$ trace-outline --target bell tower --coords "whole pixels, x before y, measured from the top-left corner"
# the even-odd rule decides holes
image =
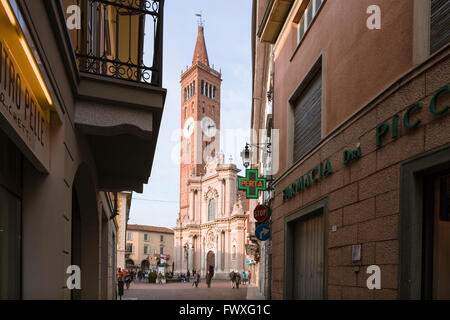
[[[220,113],[221,73],[210,66],[205,41],[203,21],[200,19],[196,43],[191,66],[181,74],[181,127],[182,131],[181,142],[180,187],[180,221],[184,221],[185,217],[192,221],[193,217],[189,217],[189,210],[190,202],[195,200],[188,185],[189,178],[202,176],[205,172],[205,167],[208,157],[212,157],[216,156],[220,149],[220,138],[219,134],[220,126]]]

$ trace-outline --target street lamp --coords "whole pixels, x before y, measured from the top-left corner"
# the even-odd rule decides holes
[[[250,145],[247,142],[246,145],[244,149],[241,153],[241,155],[244,167],[247,168],[250,166],[251,162],[252,152],[249,148]]]
[[[271,143],[269,142],[267,143],[251,144],[247,143],[244,149],[240,154],[245,168],[248,168],[251,164],[253,153],[250,149],[250,147],[255,147],[262,150],[266,150],[264,151],[268,154],[272,153],[271,152]],[[264,146],[266,148],[264,148],[260,146]]]

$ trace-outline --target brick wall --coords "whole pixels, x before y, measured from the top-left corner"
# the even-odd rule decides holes
[[[272,205],[273,213],[273,276],[272,299],[283,299],[284,277],[284,217],[323,197],[328,197],[328,299],[393,299],[397,298],[399,261],[399,201],[400,167],[403,161],[450,143],[450,110],[441,116],[433,115],[429,110],[430,102],[435,92],[450,83],[450,50],[447,49],[407,74],[381,94],[329,137],[293,170],[279,181],[276,188],[276,195]],[[282,191],[325,159],[330,159],[334,173],[283,203]],[[392,127],[391,118],[395,115],[399,116],[398,138],[393,139],[391,130],[382,138],[382,147],[376,148],[376,126],[385,121]],[[368,290],[366,286],[367,275],[366,271],[367,265],[378,264],[381,269],[381,290]],[[403,124],[403,117],[408,107],[417,102],[423,102],[422,110],[411,113],[411,123],[420,118],[421,124],[416,129],[407,129]],[[355,274],[351,259],[351,248],[352,244],[362,244],[362,266],[359,272]],[[358,142],[361,144],[362,158],[345,166],[342,159],[344,150],[355,149]],[[438,110],[450,105],[450,93],[445,93],[439,97]],[[331,226],[337,226],[337,232],[331,232]]]

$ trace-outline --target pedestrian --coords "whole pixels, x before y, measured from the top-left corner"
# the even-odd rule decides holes
[[[125,282],[127,290],[129,290],[132,279],[131,277],[133,276],[129,273],[128,272],[125,278]]]
[[[236,271],[235,273],[236,277],[236,288],[239,289],[239,286],[241,279],[240,273]]]
[[[198,285],[200,281],[200,272],[197,272],[195,276],[195,285],[197,289],[198,287]]]
[[[187,282],[191,281],[190,280],[190,273],[188,269],[187,273],[186,278],[187,276]]]
[[[210,270],[208,270],[208,272],[206,276],[206,280],[208,288],[210,288],[211,284],[212,276]]]
[[[158,281],[158,282],[161,286],[162,284],[162,275],[160,271],[157,277]]]
[[[249,269],[248,276],[248,283],[250,286],[251,282],[251,272]]]
[[[124,293],[124,286],[123,275],[119,267],[119,271],[117,275],[118,287],[118,295],[120,300],[122,300],[122,297]]]
[[[235,288],[235,282],[236,276],[234,270],[232,270],[229,275],[231,282],[231,287],[234,288]]]
[[[243,271],[242,276],[242,282],[245,286],[247,280],[245,271]]]

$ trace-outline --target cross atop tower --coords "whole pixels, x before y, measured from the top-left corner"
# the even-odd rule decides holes
[[[202,14],[201,12],[195,15],[198,17],[198,26],[200,27],[204,27],[204,20],[202,18]]]

